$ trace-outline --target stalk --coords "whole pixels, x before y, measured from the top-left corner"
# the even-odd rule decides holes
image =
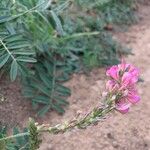
[[[80,129],[84,129],[91,125],[95,125],[96,124],[107,116],[107,114],[114,110],[116,108],[113,106],[109,106],[109,105],[107,106],[99,107],[99,106],[94,108],[92,111],[83,116],[80,116],[70,121],[51,127],[48,125],[44,125],[44,124],[40,126],[38,126],[38,131],[41,132],[49,132],[51,134],[57,134],[66,132],[72,130],[76,128]]]

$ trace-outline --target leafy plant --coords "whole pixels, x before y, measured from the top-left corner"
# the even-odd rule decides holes
[[[70,89],[67,88],[61,84],[61,82],[69,78],[67,76],[67,72],[64,72],[65,70],[67,71],[67,69],[65,65],[61,64],[61,62],[57,61],[55,60],[57,59],[50,57],[52,56],[47,55],[47,57],[41,58],[40,57],[39,61],[34,67],[34,72],[25,78],[24,83],[25,86],[24,91],[24,95],[29,98],[32,99],[32,103],[35,108],[38,105],[36,104],[40,104],[40,108],[42,106],[44,107],[37,113],[41,116],[43,116],[49,109],[55,110],[60,113],[63,113],[64,111],[65,110],[61,107],[68,104],[64,98],[70,95]]]

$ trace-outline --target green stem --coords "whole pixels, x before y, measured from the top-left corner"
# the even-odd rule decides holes
[[[39,132],[48,132],[52,134],[54,134],[63,133],[67,131],[75,128],[82,129],[83,129],[93,124],[96,124],[97,123],[102,119],[110,112],[115,109],[113,108],[115,107],[109,106],[105,107],[97,107],[92,110],[92,111],[81,117],[80,116],[77,118],[65,123],[57,125],[53,127],[48,127],[48,125],[44,126],[45,125],[39,126]]]
[[[100,34],[101,33],[96,31],[94,32],[90,32],[78,33],[70,35],[66,35],[65,37],[59,38],[60,42],[65,40],[69,40],[69,39],[81,37],[86,36],[91,36]]]

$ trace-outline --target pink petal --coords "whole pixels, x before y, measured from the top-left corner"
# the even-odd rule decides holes
[[[130,95],[129,97],[128,95],[128,99],[131,103],[135,104],[139,102],[140,100],[140,96],[136,95]]]
[[[125,72],[122,77],[122,81],[123,85],[127,86],[128,85],[134,85],[138,80],[138,76],[134,75],[133,74],[129,72]]]
[[[138,77],[137,76],[133,76],[130,82],[132,84],[136,83],[138,81]]]
[[[118,110],[120,113],[125,114],[129,112],[129,108],[122,110]]]
[[[131,73],[127,72],[125,72],[122,77],[122,82],[124,86],[126,86],[131,83],[132,76]]]
[[[118,80],[119,76],[118,75],[119,71],[118,66],[112,66],[108,71],[107,69],[106,75],[113,78],[113,79]]]
[[[117,104],[116,107],[116,108],[119,112],[124,114],[128,112],[131,105],[131,103],[125,103],[121,102]]]

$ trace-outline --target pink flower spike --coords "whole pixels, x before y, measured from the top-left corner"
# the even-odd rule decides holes
[[[120,113],[124,113],[123,114],[128,112],[131,105],[134,104],[135,104],[140,101],[140,98],[137,92],[136,88],[136,84],[138,80],[139,76],[139,69],[130,64],[126,64],[124,60],[122,60],[122,63],[118,65],[113,66],[109,69],[107,70],[106,75],[110,77],[111,78],[106,84],[106,89],[109,95],[111,96],[111,95],[116,96],[114,100],[112,96],[112,98],[113,99],[116,106],[116,111],[117,109]]]

